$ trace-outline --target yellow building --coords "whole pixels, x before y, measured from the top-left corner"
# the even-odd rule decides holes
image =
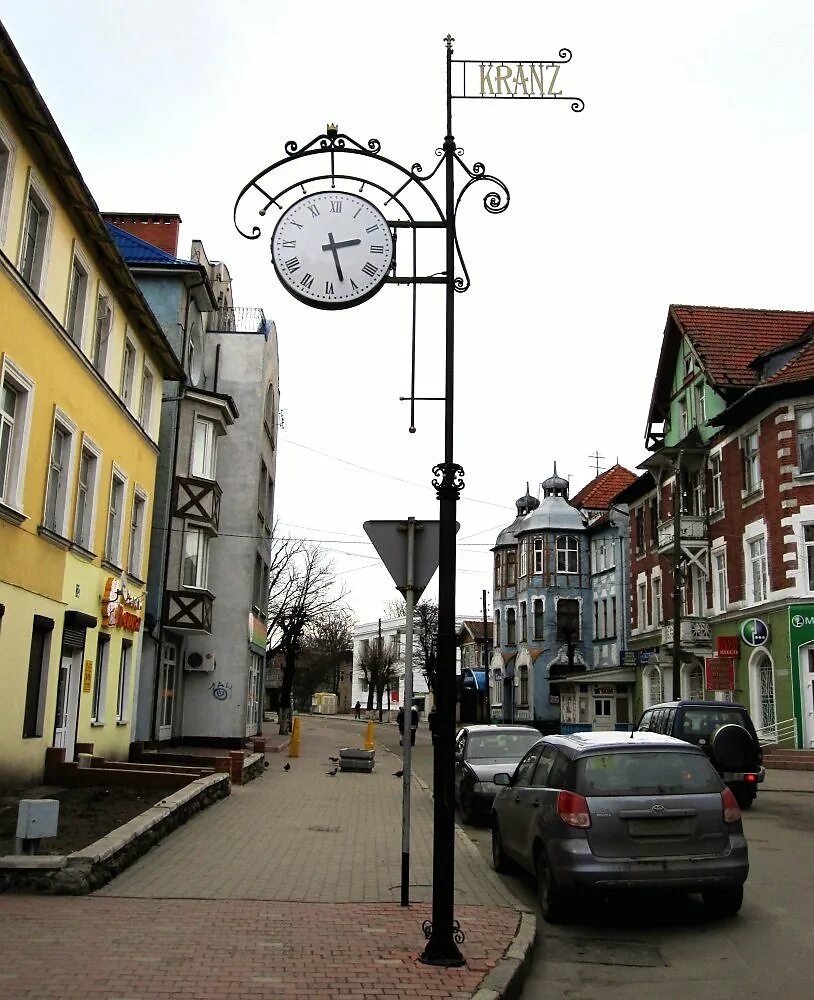
[[[64,746],[67,761],[74,758],[77,743],[94,743],[95,752],[113,759],[125,759],[131,742],[156,465],[162,379],[183,377],[182,369],[113,243],[62,136],[6,32],[0,24],[0,692],[0,787],[41,781],[46,748]]]

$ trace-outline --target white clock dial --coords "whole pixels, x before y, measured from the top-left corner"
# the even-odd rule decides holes
[[[326,191],[307,195],[288,208],[277,222],[271,240],[272,262],[282,283],[295,297],[308,304],[323,308],[347,308],[368,299],[381,287],[391,266],[393,255],[393,241],[387,221],[375,205],[360,196],[340,191]]]

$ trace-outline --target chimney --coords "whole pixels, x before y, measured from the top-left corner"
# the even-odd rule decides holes
[[[178,214],[138,213],[125,213],[103,212],[102,216],[104,220],[158,248],[176,257],[181,219]]]

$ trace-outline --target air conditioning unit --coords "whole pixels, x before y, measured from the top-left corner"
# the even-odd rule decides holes
[[[214,672],[216,665],[215,657],[213,652],[201,653],[196,651],[187,654],[185,660],[185,670],[191,672]]]

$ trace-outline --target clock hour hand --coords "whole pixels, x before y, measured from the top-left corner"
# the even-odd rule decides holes
[[[334,241],[333,234],[328,232],[328,243],[321,246],[324,251],[330,251],[333,256],[338,276],[340,282],[344,282],[344,276],[339,261],[338,249],[350,246],[359,245],[362,241],[359,239],[354,239],[337,242]]]

